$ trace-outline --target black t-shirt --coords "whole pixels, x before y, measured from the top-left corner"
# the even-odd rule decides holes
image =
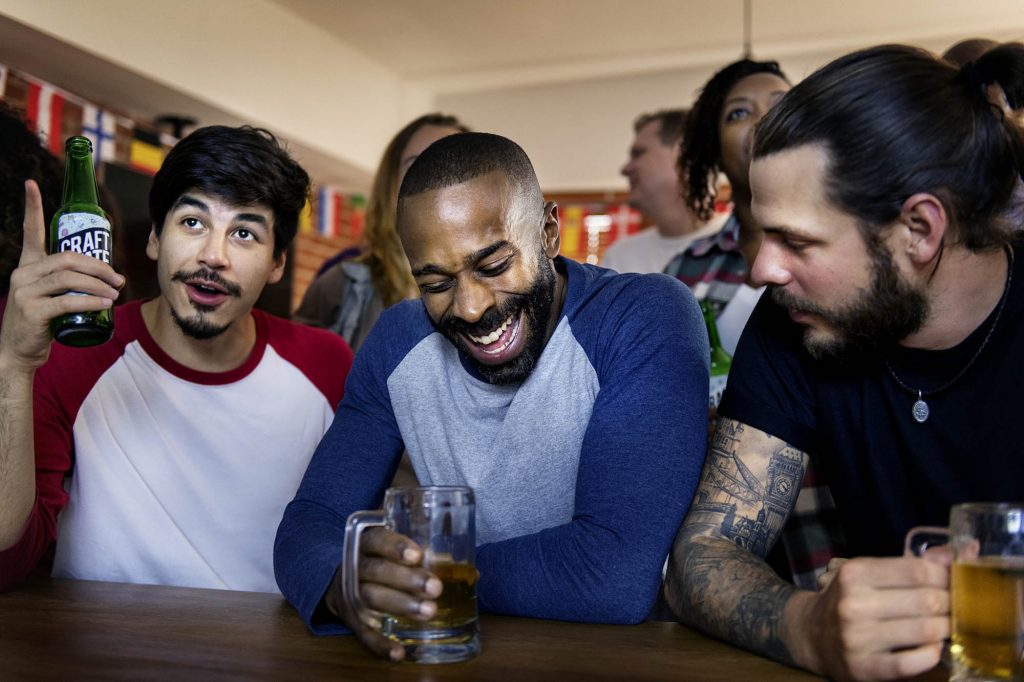
[[[971,367],[949,388],[926,399],[932,413],[925,423],[915,422],[911,410],[916,397],[898,385],[885,366],[886,359],[903,384],[926,391],[942,386],[959,373],[980,348],[994,320],[999,305],[975,331],[953,349],[931,351],[893,347],[875,357],[844,366],[814,361],[802,347],[802,328],[765,294],[753,313],[738,346],[719,413],[766,432],[812,455],[828,477],[851,555],[900,555],[906,531],[916,525],[947,525],[950,505],[967,501],[1024,501],[1024,363],[1024,241],[1015,241],[1013,274],[1004,309],[991,337]]]

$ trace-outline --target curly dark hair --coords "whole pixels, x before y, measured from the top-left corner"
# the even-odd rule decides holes
[[[7,296],[11,274],[19,262],[23,235],[25,181],[32,178],[40,186],[45,218],[48,223],[59,206],[61,196],[63,171],[60,162],[46,149],[29,129],[19,113],[4,103],[0,101],[0,218],[0,296]]]
[[[746,77],[760,73],[773,74],[789,82],[777,62],[744,59],[728,65],[716,72],[703,88],[687,119],[683,139],[683,149],[679,159],[680,177],[686,179],[687,203],[701,219],[706,220],[713,215],[716,196],[714,180],[718,173],[721,155],[719,123],[726,96],[733,86]]]

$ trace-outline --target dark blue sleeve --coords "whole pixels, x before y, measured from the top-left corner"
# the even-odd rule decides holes
[[[312,631],[318,634],[342,633],[348,631],[321,606],[322,599],[342,558],[345,524],[349,514],[358,510],[379,508],[387,485],[392,480],[404,446],[391,408],[386,379],[396,363],[395,350],[409,335],[393,314],[382,317],[357,355],[346,383],[345,394],[333,422],[315,452],[294,499],[287,507],[277,533],[274,550],[275,575],[282,594],[293,604]]]
[[[663,563],[696,488],[706,449],[709,369],[709,348],[702,316],[689,290],[677,281],[661,274],[630,277],[599,303],[589,305],[572,324],[573,331],[597,370],[600,387],[582,446],[572,522],[536,533],[478,547],[477,560],[481,577],[478,592],[481,608],[490,612],[572,621],[637,624],[647,616],[660,590]]]

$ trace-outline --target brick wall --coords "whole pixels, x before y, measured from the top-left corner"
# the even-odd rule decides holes
[[[354,245],[354,240],[348,236],[325,237],[315,233],[300,233],[295,240],[293,253],[292,290],[292,312],[296,309],[314,276],[324,261],[346,248]]]

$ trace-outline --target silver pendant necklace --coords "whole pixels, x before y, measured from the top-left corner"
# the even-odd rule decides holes
[[[888,360],[883,361],[887,371],[900,388],[908,392],[912,395],[916,395],[916,399],[912,406],[911,413],[912,418],[918,423],[925,423],[930,415],[930,408],[925,398],[941,393],[953,386],[972,366],[987,345],[1001,317],[1002,312],[1011,287],[1013,270],[1013,251],[1007,247],[1008,271],[1003,293],[999,301],[992,323],[981,344],[966,364],[953,378],[943,385],[935,389],[927,391],[912,388],[903,382],[895,373]]]

